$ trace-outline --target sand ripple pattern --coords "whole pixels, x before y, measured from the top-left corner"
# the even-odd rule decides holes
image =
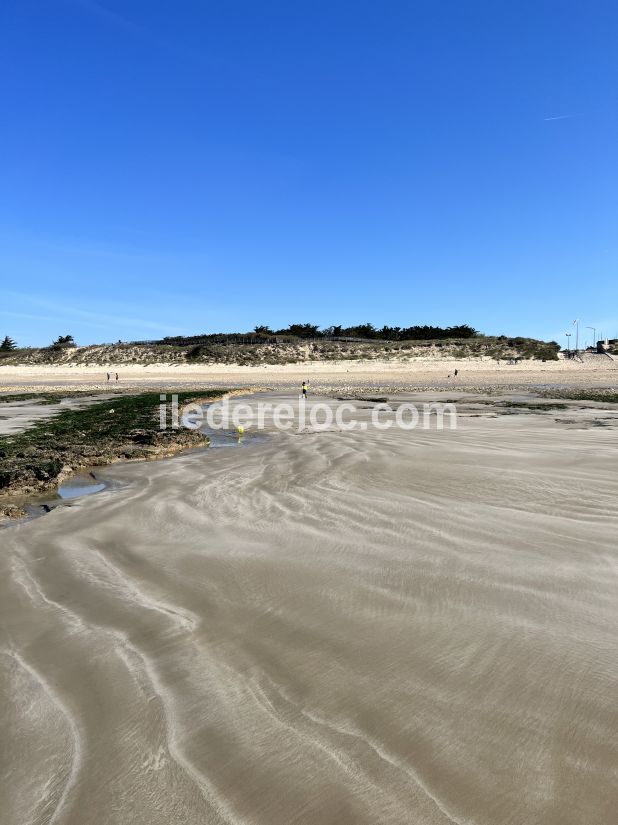
[[[616,546],[618,486],[616,429],[572,429],[535,415],[463,421],[458,432],[291,433],[251,448],[207,451],[163,462],[114,469],[129,485],[0,533],[0,669],[2,737],[0,755],[0,822],[9,825],[449,825],[611,825],[618,809],[617,659],[618,577]]]

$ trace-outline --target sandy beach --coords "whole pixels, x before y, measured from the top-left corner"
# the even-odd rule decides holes
[[[298,387],[308,379],[314,392],[357,388],[390,389],[400,391],[426,388],[447,389],[453,387],[472,388],[495,387],[555,386],[589,388],[618,387],[618,362],[608,357],[584,364],[562,359],[558,361],[525,361],[515,364],[500,363],[487,359],[454,360],[420,359],[408,363],[394,360],[374,361],[318,361],[310,363],[248,367],[224,365],[170,365],[122,366],[119,370],[119,381],[106,381],[106,366],[4,366],[0,367],[0,392],[38,392],[48,390],[111,390],[165,388],[169,391],[196,386],[283,388]]]
[[[491,405],[462,405],[456,430],[273,432],[263,441],[252,440],[152,463],[119,465],[102,471],[120,486],[0,531],[1,703],[2,825],[95,825],[227,823],[231,825],[508,825],[611,825],[618,805],[615,684],[618,676],[616,530],[618,522],[616,415],[596,408],[498,414]],[[279,392],[249,398],[296,402],[297,395]],[[372,406],[358,402],[357,417],[366,421]]]
[[[0,240],[0,825],[618,825],[618,294],[616,106],[618,7],[615,3],[139,2],[68,0],[4,3]]]

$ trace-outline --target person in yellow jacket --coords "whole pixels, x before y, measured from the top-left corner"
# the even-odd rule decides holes
[[[308,386],[309,388],[308,382],[303,381],[302,386],[302,394],[305,398],[307,396]]]

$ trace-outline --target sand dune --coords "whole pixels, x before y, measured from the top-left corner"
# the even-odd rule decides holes
[[[618,526],[616,425],[592,426],[591,413],[562,416],[527,414],[491,417],[461,415],[458,430],[276,433],[266,442],[197,452],[170,460],[105,470],[125,485],[0,532],[0,678],[3,688],[0,810],[3,825],[155,825],[218,823],[238,825],[534,825],[611,825],[618,807],[616,680],[618,676],[616,530]]]

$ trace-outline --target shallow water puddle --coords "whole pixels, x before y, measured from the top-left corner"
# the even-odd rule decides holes
[[[59,486],[57,493],[58,497],[64,500],[68,500],[100,492],[107,488],[107,483],[98,481],[90,476],[81,476],[75,476],[68,479]]]

